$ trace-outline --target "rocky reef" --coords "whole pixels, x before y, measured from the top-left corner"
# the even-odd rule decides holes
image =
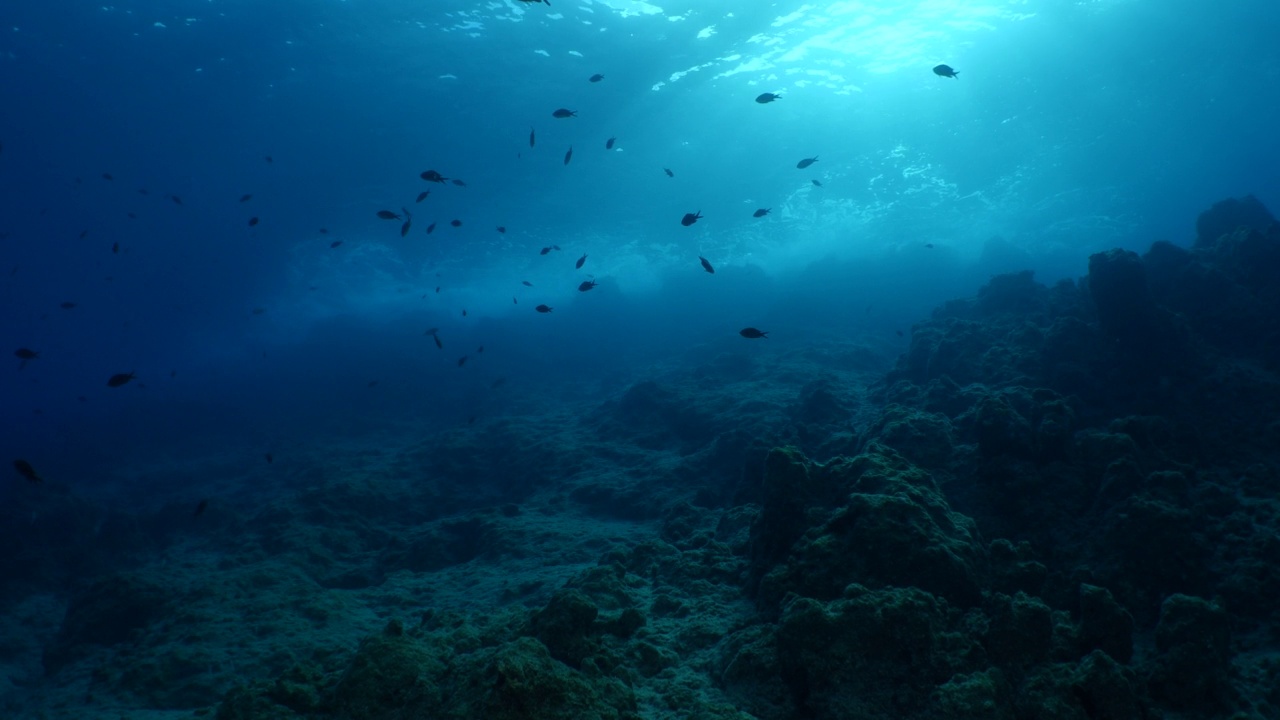
[[[1221,202],[1202,214],[1190,249],[1159,242],[1142,255],[1117,249],[1092,256],[1087,277],[1045,287],[1028,272],[995,277],[972,298],[949,302],[913,328],[910,346],[886,371],[877,353],[855,345],[767,358],[720,356],[634,384],[613,400],[557,418],[508,419],[479,433],[440,438],[385,458],[390,476],[416,482],[321,483],[295,498],[236,517],[213,512],[209,537],[224,554],[198,569],[203,583],[162,581],[158,565],[107,576],[77,593],[43,655],[50,676],[87,667],[94,686],[169,708],[198,708],[223,720],[387,718],[794,720],[800,718],[1063,720],[1280,717],[1280,663],[1272,657],[1280,624],[1280,347],[1280,226],[1254,198]],[[252,658],[200,649],[212,622],[256,649]],[[468,481],[484,490],[465,497],[450,489],[474,467],[487,468]],[[108,662],[103,650],[129,644]]]

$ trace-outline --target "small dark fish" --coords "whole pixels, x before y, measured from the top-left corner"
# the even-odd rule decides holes
[[[204,513],[207,508],[209,503],[209,499],[201,499],[198,503],[193,513],[193,517],[197,517]]]
[[[497,226],[496,229],[500,234],[505,234],[506,230],[505,226]]]
[[[796,168],[799,169],[804,169],[812,165],[813,163],[818,161],[818,157],[815,156],[811,158],[807,158],[803,159],[797,163]]]
[[[107,382],[107,386],[113,388],[123,386],[136,378],[136,375],[132,372],[128,373],[120,373],[112,375]]]
[[[180,196],[174,195],[170,195],[169,198],[172,202],[180,206],[184,204]]]
[[[77,303],[70,301],[65,301],[60,303],[59,307],[66,310],[73,309],[77,307]]]
[[[439,331],[439,327],[432,327],[424,331],[424,335],[437,335]]]
[[[541,304],[536,306],[535,310],[540,313],[551,313],[553,309],[545,304]]]
[[[14,353],[15,356],[23,360],[37,359],[39,356],[39,352],[31,350],[27,348],[19,348]]]
[[[137,214],[133,212],[127,212],[127,216],[131,219],[137,219]]]
[[[423,191],[418,194],[416,198],[415,203],[420,203],[430,195],[430,191]]]
[[[376,213],[378,218],[386,220],[397,220],[401,219],[401,216],[391,211],[387,210],[381,210]]]
[[[463,180],[454,178],[451,181],[452,184],[459,187],[467,187],[467,184]]]
[[[563,164],[567,166],[570,162],[572,157],[573,152],[572,145],[566,153],[564,157]]]
[[[899,329],[895,331],[895,332],[898,337],[903,337],[904,335],[903,331]]]
[[[593,281],[583,281],[578,287],[579,292],[585,292],[591,290],[597,286],[597,282],[592,280]]]
[[[420,177],[424,180],[432,182],[444,183],[449,180],[436,171],[432,170],[428,170],[421,173]]]
[[[400,230],[400,236],[405,237],[408,233],[410,229],[411,225],[411,218],[409,218],[404,221]]]
[[[106,180],[108,181],[112,181],[114,180],[113,176],[109,173],[102,173],[101,177]]]
[[[531,128],[529,139],[529,145],[531,148],[535,146],[535,129]]]
[[[506,378],[502,377],[497,379],[491,383],[490,388],[491,390],[495,390],[502,386],[506,383]]]
[[[755,98],[755,102],[762,104],[770,103],[783,97],[779,94],[766,92],[759,95]]]
[[[468,314],[466,309],[462,309],[461,311],[461,315],[464,317],[468,316],[466,315]]]
[[[450,226],[457,228],[457,227],[461,227],[462,223],[459,219],[455,219],[450,222]]]
[[[44,481],[36,472],[31,464],[27,461],[23,459],[14,459],[13,466],[19,474],[33,484],[39,484]]]
[[[933,249],[935,247],[933,243],[926,243],[925,247],[929,249]]]
[[[170,378],[172,379],[176,377],[176,369],[172,369],[170,374]]]
[[[273,463],[273,454],[269,452],[268,452],[264,454],[264,458],[268,463],[269,464]]]
[[[532,283],[528,281],[522,281],[522,285],[529,287],[533,287]]]
[[[513,304],[518,304],[518,302],[517,298],[513,296]]]
[[[339,240],[338,240],[331,242],[329,246],[331,249],[336,248],[343,244],[343,241]]]
[[[663,169],[665,173],[668,177],[674,177],[674,172],[667,168],[663,168]]]
[[[812,184],[817,187],[823,187],[823,185],[819,180],[815,179],[811,180]]]
[[[89,231],[87,229],[82,231],[79,235],[79,239],[85,239],[87,236]]]
[[[251,312],[255,316],[264,314],[266,311],[266,309],[262,307],[254,307]]]
[[[456,365],[460,368],[464,366],[467,361],[468,356],[464,355],[459,358]]]
[[[432,234],[436,226],[436,222],[431,222],[433,223],[430,223],[426,230],[426,234]]]
[[[553,249],[550,247],[543,247],[540,251],[540,255],[547,255]]]
[[[715,272],[714,268],[708,260],[701,256],[699,256],[700,263],[703,268],[707,273],[714,274]]]
[[[371,388],[375,387],[379,384],[379,380],[372,380],[367,383],[367,388]]]
[[[564,108],[561,108],[556,110],[552,113],[552,117],[564,119],[562,118],[576,117],[576,111],[572,111]]]
[[[243,203],[248,201],[252,198],[252,194],[246,194],[241,196],[239,202]]]
[[[753,213],[753,217],[758,218],[763,217],[770,213],[771,209],[769,208],[760,208]]]
[[[585,254],[577,260],[575,264],[575,269],[581,269],[583,266],[587,258],[587,254],[583,253]]]
[[[958,72],[945,64],[941,64],[933,67],[933,72],[938,76],[958,79]]]
[[[702,218],[700,211],[693,213],[686,213],[681,220],[681,224],[687,227],[693,225],[697,220]]]
[[[325,228],[322,227],[317,231],[321,234],[328,234],[329,231]]]
[[[484,347],[485,346],[481,345],[477,347],[477,354],[482,354],[484,351]]]
[[[435,291],[436,294],[439,294],[441,290],[441,286],[436,286]]]
[[[111,250],[113,254],[118,254],[119,252],[119,243],[117,242],[113,242]]]
[[[598,73],[593,75],[589,78],[589,82],[595,83],[600,81],[604,79],[604,75]]]
[[[273,157],[269,155],[263,157],[266,163],[271,164],[274,162]]]
[[[764,332],[752,327],[748,327],[741,330],[739,334],[745,338],[752,339],[767,338],[768,336],[767,332]]]
[[[248,222],[249,227],[255,227],[259,222],[259,218],[255,216],[250,218]]]
[[[616,137],[610,137],[605,144],[605,149],[613,149],[616,141]]]
[[[437,334],[433,334],[433,338],[436,345],[438,349],[443,349],[443,344],[441,340]]]

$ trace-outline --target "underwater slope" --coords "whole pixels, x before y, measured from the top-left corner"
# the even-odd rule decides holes
[[[1274,492],[1280,444],[1280,228],[1255,199],[1223,201],[1202,215],[1191,250],[1158,243],[1143,255],[1121,251],[1095,254],[1087,277],[1045,288],[1028,273],[997,276],[973,298],[952,301],[913,328],[911,348],[892,366],[870,349],[838,342],[771,356],[726,354],[654,372],[602,403],[573,404],[380,447],[316,448],[292,490],[208,506],[195,523],[140,517],[97,532],[118,545],[111,557],[75,561],[56,548],[77,539],[27,538],[6,508],[7,577],[26,567],[29,585],[6,596],[6,658],[26,689],[8,693],[7,716],[94,717],[163,709],[155,717],[215,712],[218,718],[1034,718],[1276,717],[1275,670],[1264,654],[1277,628],[1272,604],[1280,579],[1273,553],[1280,507]],[[82,501],[31,483],[24,501],[70,517],[92,515]],[[64,607],[49,594],[57,572],[97,573]],[[14,618],[45,628],[40,668],[21,642]]]

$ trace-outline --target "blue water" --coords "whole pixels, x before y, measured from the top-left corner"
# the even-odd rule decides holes
[[[1042,283],[1084,275],[1090,253],[1116,247],[1144,251],[1155,239],[1190,246],[1197,214],[1219,199],[1250,193],[1280,209],[1280,94],[1280,5],[1256,0],[781,2],[460,2],[247,0],[91,3],[9,0],[0,5],[0,321],[8,369],[0,374],[0,457],[28,459],[47,481],[106,503],[142,508],[208,493],[130,484],[151,463],[222,453],[245,461],[400,428],[447,430],[567,398],[602,400],[655,367],[673,368],[724,352],[784,353],[836,338],[874,346],[889,361],[908,347],[910,326],[946,300],[971,295],[993,274],[1031,268]],[[376,212],[413,213],[408,235]],[[422,181],[428,168],[467,186]],[[770,333],[753,344],[738,335],[747,326]],[[954,80],[930,71],[943,62],[960,71]],[[136,374],[124,387],[106,386],[115,373]],[[40,354],[25,364],[12,354],[21,347]],[[680,217],[698,210],[705,217],[685,228]],[[753,101],[764,91],[783,96],[769,105]]]

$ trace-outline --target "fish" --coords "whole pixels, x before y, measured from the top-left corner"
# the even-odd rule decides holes
[[[490,389],[495,390],[502,386],[506,383],[506,377],[501,377],[493,381],[490,385]]]
[[[468,356],[464,355],[459,358],[456,365],[460,368],[464,366],[468,359]]]
[[[462,223],[459,219],[455,219],[450,222],[450,226],[457,228],[457,227],[461,227]]]
[[[513,296],[512,301],[513,299],[513,304],[518,304],[518,302],[517,298]]]
[[[137,219],[137,214],[133,212],[127,212],[127,216],[131,219]]]
[[[575,269],[581,269],[583,266],[587,258],[587,254],[583,253],[585,254],[577,260],[575,264]]]
[[[454,178],[451,181],[452,184],[459,187],[467,187],[467,184],[463,180]]]
[[[113,242],[111,250],[113,254],[118,254],[119,252],[119,243],[117,242]]]
[[[184,204],[180,196],[174,195],[170,195],[169,198],[173,203],[180,206]]]
[[[554,250],[559,251],[560,249],[558,245],[551,245],[553,246],[543,247],[540,251],[540,255],[546,255],[550,252]]]
[[[583,281],[578,287],[579,292],[585,292],[591,290],[597,286],[597,282],[592,280],[587,281]]]
[[[943,77],[958,79],[958,71],[945,64],[941,64],[934,67],[933,70],[934,74]]]
[[[823,187],[823,185],[819,180],[815,179],[811,180],[812,184],[817,187]]]
[[[468,316],[466,315],[468,314],[466,309],[465,308],[461,310],[461,315],[464,317]]]
[[[811,158],[807,158],[803,159],[797,163],[796,168],[799,169],[804,169],[812,165],[813,163],[818,161],[818,155]]]
[[[522,281],[522,285],[529,287],[533,287],[532,283],[526,280],[527,281]]]
[[[269,464],[273,463],[273,457],[272,453],[268,452],[264,454],[264,458],[268,463]]]
[[[482,354],[484,351],[484,345],[479,345],[476,351],[478,354]]]
[[[759,95],[755,98],[755,102],[762,104],[767,104],[782,98],[782,95],[773,93],[767,92]]]
[[[248,227],[252,227],[256,226],[259,222],[259,218],[255,216],[256,217],[251,217],[248,221]]]
[[[343,244],[343,241],[339,240],[337,240],[330,243],[329,247],[332,249],[336,248]]]
[[[577,114],[576,111],[572,111],[564,108],[561,108],[556,110],[552,113],[552,117],[564,119],[565,118],[576,117]]]
[[[766,338],[768,337],[768,333],[757,329],[753,327],[748,327],[741,330],[739,333],[743,338],[753,339]]]
[[[430,195],[430,191],[421,191],[417,196],[414,203],[420,203]]]
[[[107,386],[113,388],[123,386],[136,378],[136,375],[132,372],[128,373],[118,373],[111,376],[107,382]]]
[[[496,226],[496,230],[501,234],[505,234],[506,230],[505,226]]]
[[[674,177],[674,172],[667,168],[663,168],[663,169],[665,173],[668,177]]]
[[[701,256],[699,256],[699,260],[702,267],[707,273],[714,274],[715,271],[712,265],[708,260]]]
[[[38,358],[40,354],[36,351],[34,351],[27,348],[19,348],[14,353],[15,356],[25,361]]]
[[[427,170],[419,174],[423,180],[433,182],[444,183],[449,179],[442,176],[439,172],[432,170]]]
[[[443,349],[443,345],[442,341],[437,334],[433,334],[433,339],[438,349]]]
[[[23,459],[14,459],[13,466],[17,472],[31,483],[38,484],[42,483],[43,479],[38,475],[31,464],[27,461]]]
[[[325,228],[322,227],[317,231],[321,234],[328,234],[329,231]]]
[[[264,156],[264,161],[269,164],[272,164],[274,161],[272,156],[271,155],[268,155]]]
[[[115,180],[114,179],[112,175],[112,174],[103,172],[101,176],[104,180],[111,181]]]
[[[239,202],[243,203],[248,201],[252,198],[252,194],[246,194],[241,196]]]
[[[681,224],[687,227],[693,225],[697,220],[702,218],[699,210],[695,213],[686,213],[681,220]]]
[[[372,388],[376,387],[379,383],[379,381],[377,380],[372,380],[367,382],[367,388]]]
[[[564,157],[563,164],[567,166],[570,162],[572,157],[573,152],[572,145],[566,152]]]
[[[410,229],[411,225],[411,218],[407,218],[402,225],[400,231],[400,236],[405,237],[408,233]]]
[[[397,220],[401,219],[401,216],[391,211],[387,210],[379,210],[376,214],[378,218],[386,220]]]
[[[611,137],[606,140],[605,147],[608,150],[614,147],[616,141],[616,137]]]
[[[192,517],[197,517],[201,515],[207,508],[209,503],[209,499],[201,499],[197,504]]]
[[[77,306],[77,303],[70,301],[65,301],[60,303],[59,307],[66,310],[73,309]]]
[[[430,223],[426,230],[426,234],[432,234],[436,226],[436,222],[431,222],[433,223]]]
[[[770,213],[771,208],[760,208],[753,213],[753,217],[758,218],[763,217]]]
[[[441,288],[440,286],[436,286],[435,291],[436,294],[439,294],[441,292]]]
[[[600,81],[604,79],[604,75],[597,73],[588,78],[589,82],[595,83]]]
[[[553,308],[548,306],[544,304],[539,304],[541,305],[536,306],[535,310],[540,313],[552,313]]]
[[[528,4],[538,4],[539,2],[544,3],[550,6],[549,0],[518,0],[521,2]],[[474,417],[471,419],[474,420]]]
[[[933,249],[935,247],[933,243],[926,243],[925,247],[929,249]]]
[[[532,149],[535,145],[535,129],[531,127],[529,138],[529,145]]]

